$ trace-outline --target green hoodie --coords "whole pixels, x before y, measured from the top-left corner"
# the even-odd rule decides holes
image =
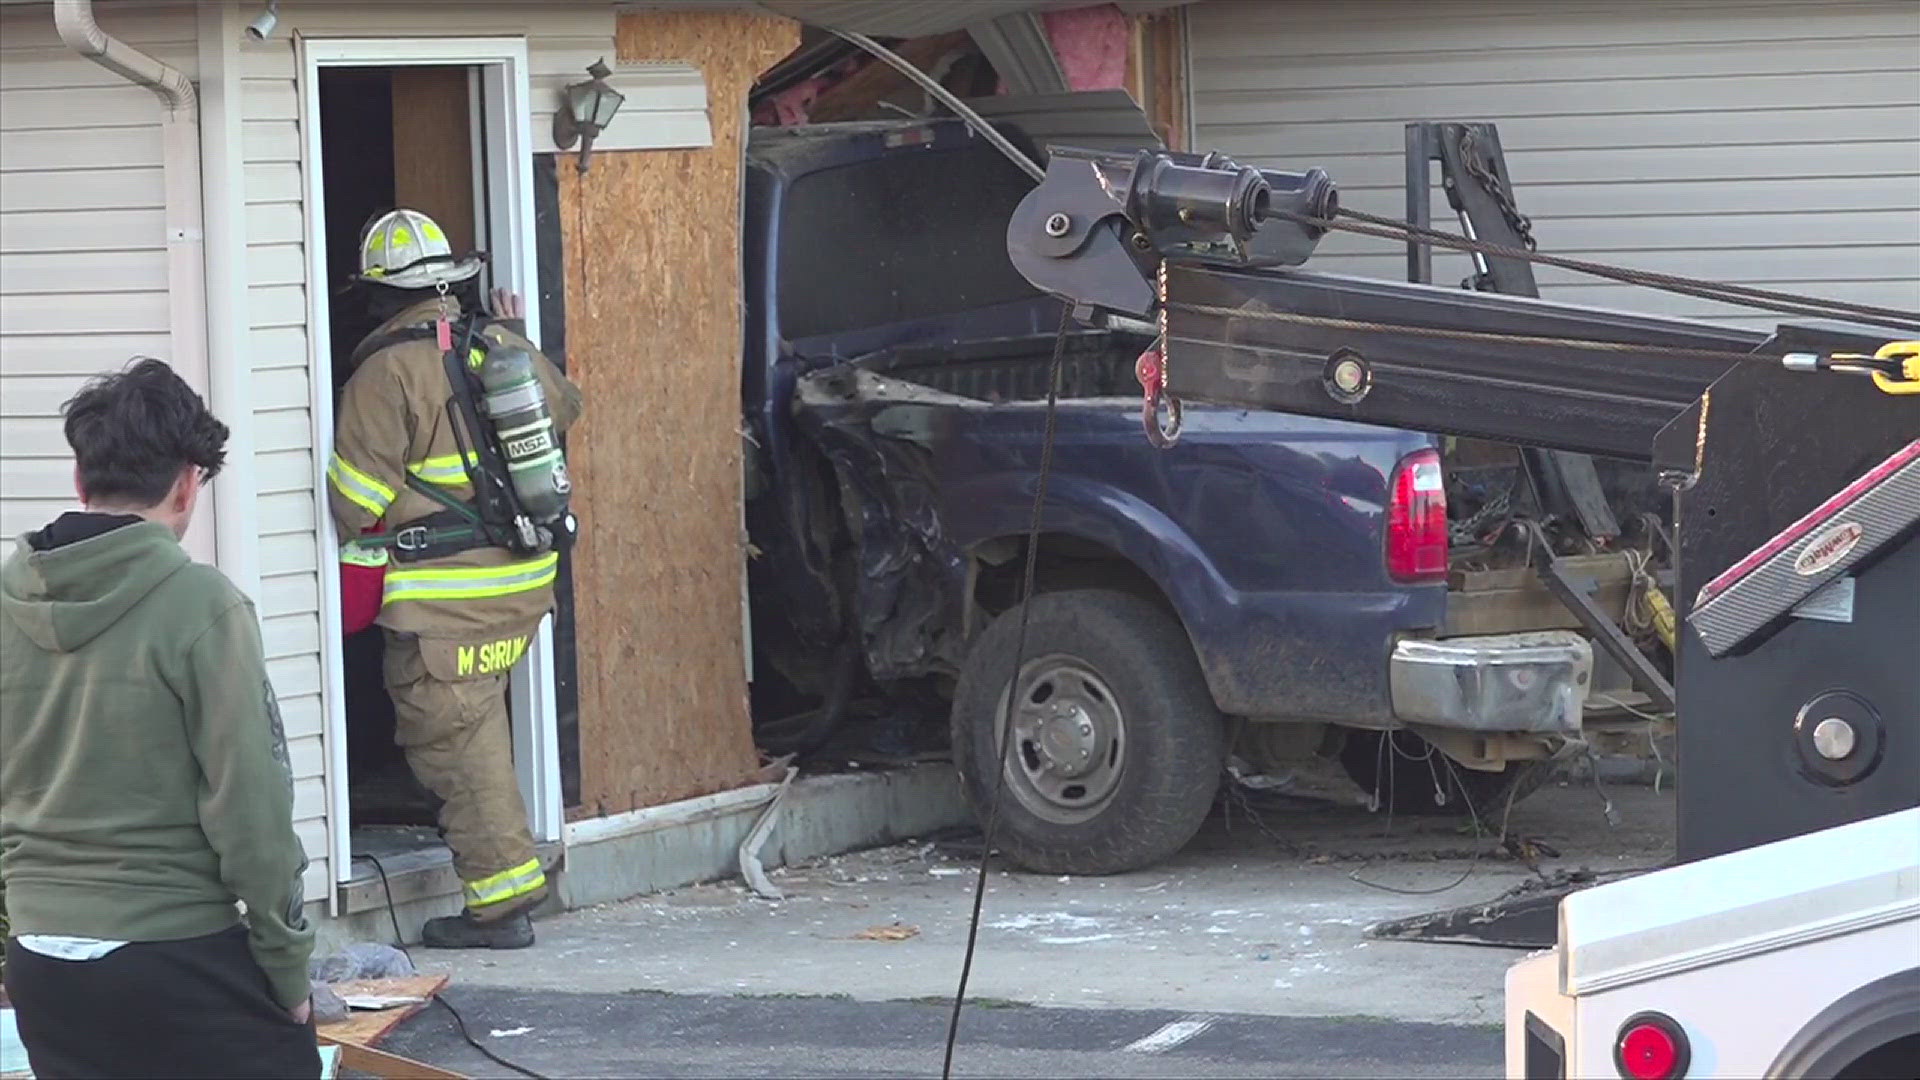
[[[292,782],[278,709],[267,675],[255,612],[249,600],[215,568],[191,562],[168,527],[139,520],[68,514],[44,531],[25,536],[0,570],[0,882],[13,933],[70,935],[130,941],[178,940],[218,933],[239,922],[236,899],[246,905],[251,950],[283,1007],[306,1000],[313,935],[301,908],[305,855],[292,827]]]

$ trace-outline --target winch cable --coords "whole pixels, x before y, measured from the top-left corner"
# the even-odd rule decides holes
[[[1864,320],[1901,326],[1920,326],[1920,312],[1908,311],[1724,283],[1605,264],[1484,241],[1399,220],[1340,207],[1333,219],[1292,212],[1279,212],[1273,216],[1305,225],[1495,257],[1510,258],[1553,267],[1628,284],[1756,309],[1846,320]]]
[[[1388,323],[1276,311],[1170,301],[1166,306],[1174,310],[1215,317],[1292,323],[1326,328],[1371,332],[1402,332],[1412,336],[1515,345],[1528,345],[1579,350],[1657,355],[1668,358],[1719,361],[1731,364],[1769,358],[1743,351],[1693,348],[1575,338],[1469,330]]]
[[[973,966],[993,845],[1013,740],[1014,703],[1026,657],[1029,622],[1036,578],[1038,549],[1057,433],[1058,405],[1065,349],[1072,320],[1072,305],[1064,303],[1048,369],[1043,435],[1027,538],[1020,599],[1020,612],[1011,669],[997,732],[997,752],[962,964],[949,1020],[942,1067],[942,1080],[951,1080],[960,1019]]]
[[[828,32],[865,51],[898,71],[929,96],[951,110],[1004,156],[1037,183],[1045,179],[1045,169],[1025,154],[974,110],[932,76],[864,34],[825,26]]]

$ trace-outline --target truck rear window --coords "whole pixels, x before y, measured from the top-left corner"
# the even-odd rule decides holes
[[[1014,208],[1034,183],[990,146],[983,142],[954,150],[897,153],[879,159],[807,174],[790,183],[781,216],[778,297],[781,336],[792,340],[930,317],[1032,297],[1037,293],[1012,267],[1005,249],[1006,224]]]

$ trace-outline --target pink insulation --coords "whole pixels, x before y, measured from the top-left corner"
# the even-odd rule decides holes
[[[1130,41],[1129,18],[1114,5],[1110,4],[1042,13],[1042,23],[1071,90],[1125,89]]]

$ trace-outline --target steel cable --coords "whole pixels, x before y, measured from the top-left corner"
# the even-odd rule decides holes
[[[1030,616],[1037,570],[1037,556],[1057,431],[1058,404],[1065,348],[1072,317],[1072,306],[1064,303],[1049,368],[1044,427],[1025,555],[1018,626],[1011,673],[1008,681],[1004,712],[998,724],[996,763],[970,915],[963,963],[950,1014],[941,1075],[944,1080],[951,1080],[960,1020],[975,956],[991,855],[1013,739],[1014,700],[1025,660]]]
[[[1920,326],[1920,313],[1709,281],[1582,260],[1488,242],[1342,207],[1332,219],[1291,212],[1274,215],[1295,223],[1406,242],[1418,241],[1437,247],[1552,266],[1610,280],[1756,309],[1821,317],[1863,319],[1900,326]]]

